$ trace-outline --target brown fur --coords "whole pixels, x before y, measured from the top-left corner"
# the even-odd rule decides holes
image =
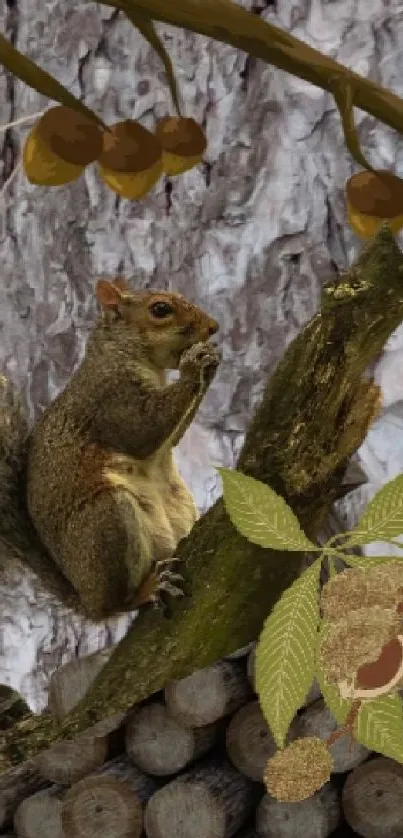
[[[173,461],[172,450],[190,423],[216,371],[219,357],[207,338],[218,329],[217,323],[181,295],[154,291],[132,291],[123,279],[112,283],[101,280],[97,286],[97,296],[103,312],[91,335],[84,360],[65,389],[45,412],[34,428],[29,440],[27,463],[27,501],[30,517],[41,540],[55,563],[75,590],[87,615],[96,620],[135,606],[138,589],[151,573],[155,561],[171,557],[178,541],[188,534],[197,517],[195,504]],[[169,303],[173,313],[158,319],[150,308],[157,302]],[[166,384],[165,369],[177,367],[181,370],[180,379],[172,384]]]

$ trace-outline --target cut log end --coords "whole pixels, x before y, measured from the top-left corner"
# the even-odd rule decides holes
[[[63,838],[61,822],[62,800],[62,792],[56,788],[49,788],[38,792],[26,798],[19,806],[16,811],[14,818],[14,828],[18,838]]]
[[[296,803],[279,802],[267,794],[262,799],[256,813],[256,828],[260,838],[301,838],[301,836],[315,836],[315,838],[328,838],[340,821],[340,807],[336,790],[327,783],[323,788],[307,799]]]
[[[253,701],[238,710],[232,719],[227,729],[226,736],[226,745],[228,756],[235,767],[243,774],[253,780],[262,782],[264,769],[269,758],[276,752],[277,748],[261,710],[258,701]]]
[[[198,671],[183,679],[170,682],[165,689],[165,699],[169,712],[185,726],[194,727],[200,727],[212,723],[236,710],[246,702],[252,695],[252,691],[242,665],[235,661],[226,660],[217,663]]]
[[[63,807],[61,818],[64,838],[99,838],[104,835],[110,838],[140,838],[143,822],[142,806],[135,793],[121,780],[104,776],[91,776],[81,780],[72,787],[67,793]]]
[[[347,779],[343,789],[342,804],[345,817],[351,828],[364,838],[389,838],[403,835],[403,766],[389,758],[379,757],[361,765],[354,769]]]
[[[174,775],[192,761],[205,754],[215,743],[217,736],[217,725],[213,724],[203,728],[186,728],[170,715],[163,703],[155,702],[138,709],[128,721],[125,740],[126,750],[133,762],[144,772],[158,776]]]
[[[189,771],[160,789],[148,802],[145,812],[145,827],[148,838],[186,838],[197,835],[197,838],[226,838],[233,835],[249,817],[257,803],[260,795],[260,787],[241,775],[227,763],[218,763],[213,760]]]
[[[102,764],[106,757],[108,748],[108,741],[106,737],[84,734],[73,740],[68,740],[55,743],[38,757],[37,766],[42,776],[51,781],[63,785],[74,783]]]

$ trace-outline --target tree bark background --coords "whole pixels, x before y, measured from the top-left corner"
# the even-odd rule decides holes
[[[223,363],[195,422],[178,449],[179,466],[203,511],[221,494],[213,462],[233,467],[247,426],[267,378],[291,340],[318,308],[321,283],[350,264],[361,245],[346,224],[343,183],[357,169],[344,145],[338,112],[329,94],[220,43],[172,27],[157,25],[174,62],[185,112],[204,126],[209,142],[203,165],[172,181],[171,210],[166,214],[167,196],[163,179],[141,203],[123,201],[102,185],[93,166],[73,185],[46,190],[30,185],[21,172],[5,187],[0,199],[0,368],[25,393],[33,419],[58,394],[81,358],[95,314],[93,292],[96,276],[125,274],[136,286],[175,289],[209,310],[220,321]],[[173,110],[161,63],[139,34],[113,8],[71,0],[0,0],[0,30],[110,123],[127,117],[139,119],[148,127]],[[34,711],[45,707],[49,676],[59,664],[116,642],[126,631],[129,617],[99,625],[88,624],[50,600],[29,571],[14,560],[6,563],[0,580],[0,681],[20,691]],[[344,64],[403,96],[403,0],[261,0],[255,12]],[[375,373],[384,393],[384,410],[359,452],[371,482],[342,505],[350,521],[379,486],[403,470],[403,329],[399,329],[388,343]],[[359,111],[355,114],[363,149],[375,167],[393,168],[403,176],[403,138]],[[0,125],[46,108],[48,101],[0,70]],[[6,181],[18,163],[29,124],[0,134],[0,180]]]

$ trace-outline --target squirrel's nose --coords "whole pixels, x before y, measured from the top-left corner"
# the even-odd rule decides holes
[[[209,336],[213,335],[214,334],[219,330],[219,326],[218,322],[212,319],[210,319],[208,329]]]

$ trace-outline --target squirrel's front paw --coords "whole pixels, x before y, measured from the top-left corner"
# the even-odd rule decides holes
[[[179,366],[181,378],[188,378],[194,381],[198,381],[204,387],[210,383],[214,377],[221,359],[221,354],[218,347],[208,342],[200,342],[193,345],[183,353]]]
[[[158,561],[149,575],[144,581],[137,592],[133,609],[145,604],[152,603],[154,607],[158,608],[162,606],[161,593],[165,592],[173,596],[183,596],[184,592],[176,583],[180,583],[184,581],[183,577],[179,574],[174,572],[170,569],[171,564],[180,560],[175,557],[164,560]]]

